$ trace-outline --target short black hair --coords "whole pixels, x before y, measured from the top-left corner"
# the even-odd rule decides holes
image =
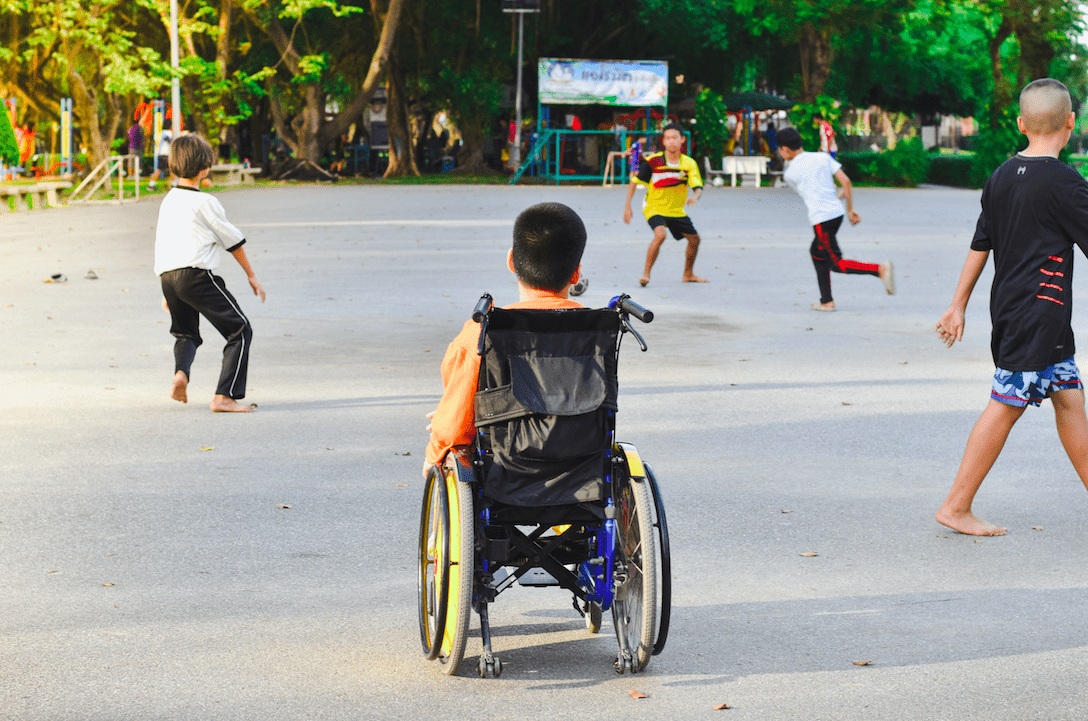
[[[215,154],[208,141],[201,136],[193,133],[189,133],[180,136],[172,141],[170,145],[170,172],[175,176],[186,179],[194,179],[204,170],[211,167],[215,162]]]
[[[682,126],[678,123],[673,122],[673,123],[666,124],[662,130],[662,135],[666,131],[670,130],[674,130],[683,135],[684,131]]]
[[[789,127],[777,132],[777,142],[779,146],[785,147],[791,150],[802,150],[802,145],[800,133],[793,127]]]
[[[587,237],[584,223],[574,210],[563,204],[551,202],[534,205],[523,211],[516,219],[513,232],[512,256],[515,273],[521,281],[530,287],[555,291],[561,290],[568,285],[581,260]]]

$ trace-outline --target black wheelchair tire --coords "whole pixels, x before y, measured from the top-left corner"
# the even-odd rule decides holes
[[[671,617],[671,556],[669,536],[664,506],[658,482],[650,464],[644,463],[655,507],[658,545],[659,573],[659,610],[656,641],[651,655],[658,655],[665,649]]]
[[[616,559],[627,567],[627,578],[617,589],[612,608],[614,626],[621,649],[626,646],[632,655],[631,668],[633,672],[641,671],[649,662],[655,641],[657,590],[657,567],[656,534],[653,524],[654,511],[650,485],[646,479],[633,480],[628,475],[620,483],[615,500],[618,510]]]

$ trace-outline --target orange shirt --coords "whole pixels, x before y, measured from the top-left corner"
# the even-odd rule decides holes
[[[481,358],[477,353],[480,325],[472,320],[467,320],[458,336],[449,345],[442,362],[441,369],[444,391],[432,421],[431,436],[426,449],[426,460],[428,464],[440,463],[450,449],[455,446],[472,444],[476,430],[474,419],[474,398],[477,388]],[[556,294],[504,306],[510,309],[526,308],[531,309],[567,309],[584,307],[579,303]]]

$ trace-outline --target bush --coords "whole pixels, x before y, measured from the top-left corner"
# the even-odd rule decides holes
[[[927,182],[942,185],[970,188],[979,187],[972,182],[972,169],[974,160],[972,155],[936,155],[932,157]]]
[[[930,166],[931,158],[923,146],[919,137],[899,141],[895,149],[882,152],[839,153],[837,159],[843,166],[845,172],[852,180],[901,187],[914,187],[926,181]]]
[[[0,104],[0,160],[6,164],[11,165],[17,165],[19,158],[19,150],[13,127],[10,120],[10,116],[6,105]]]
[[[1017,108],[1009,107],[1002,110],[997,127],[981,127],[975,143],[975,152],[971,175],[972,187],[982,187],[989,175],[1014,154],[1027,147],[1027,138],[1019,132],[1016,124]],[[985,117],[990,117],[989,108]]]
[[[722,96],[705,87],[696,98],[695,109],[695,123],[693,130],[695,145],[693,156],[709,156],[713,164],[720,163],[718,159],[724,155],[727,142],[731,137],[727,122],[728,114]]]

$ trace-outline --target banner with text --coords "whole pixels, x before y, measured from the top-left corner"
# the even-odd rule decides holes
[[[541,58],[539,62],[539,101],[543,104],[593,104],[619,106],[666,106],[668,91],[668,63],[661,61],[605,61]]]

